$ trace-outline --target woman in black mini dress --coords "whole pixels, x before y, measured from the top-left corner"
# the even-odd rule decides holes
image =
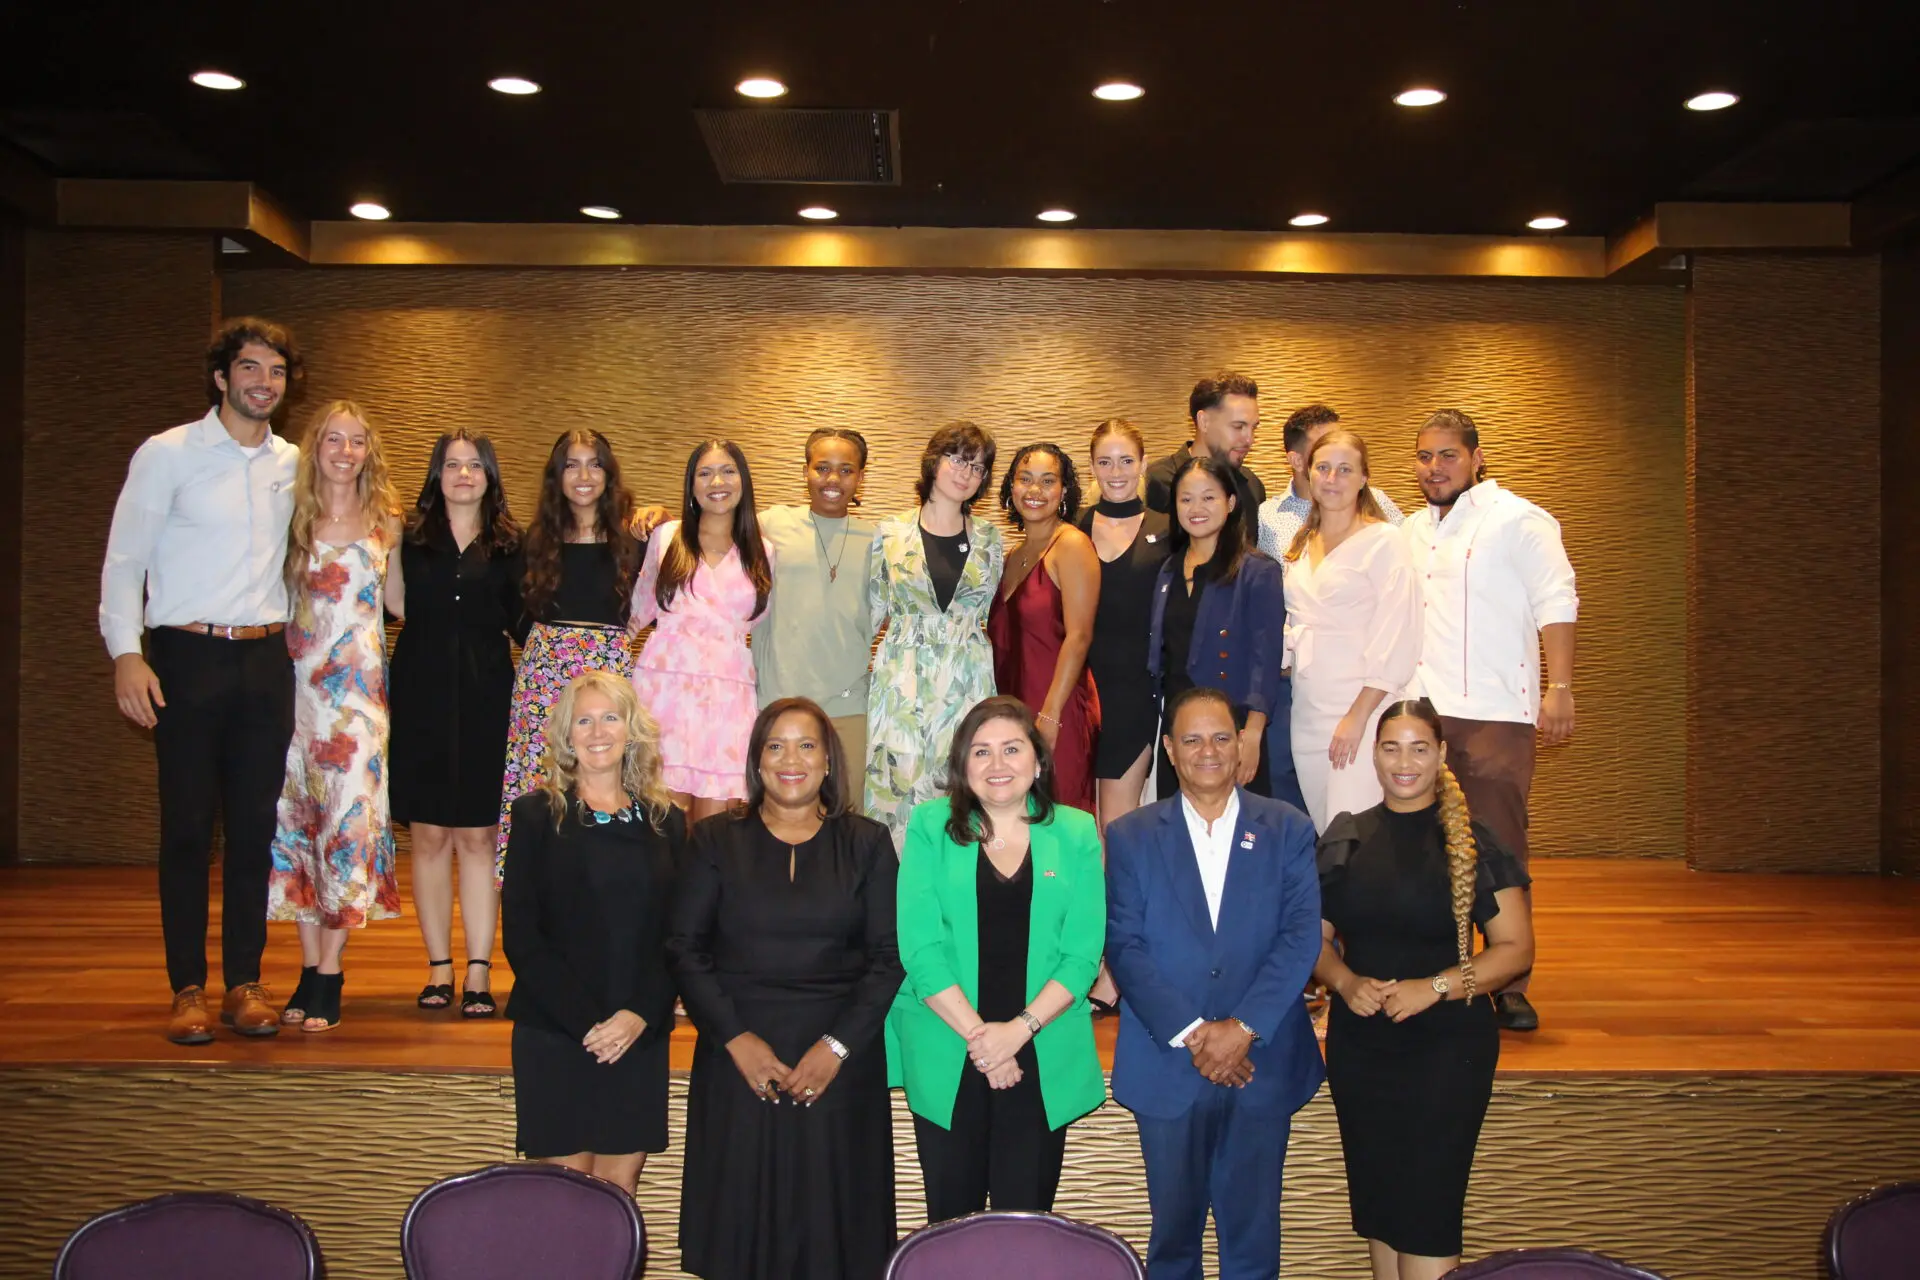
[[[1326,1040],[1327,1074],[1342,1140],[1353,1229],[1367,1239],[1374,1276],[1418,1280],[1444,1275],[1460,1261],[1466,1190],[1499,1052],[1499,1032],[1490,994],[1533,964],[1534,946],[1525,872],[1482,823],[1471,822],[1460,786],[1447,769],[1440,718],[1430,702],[1423,699],[1391,704],[1379,722],[1373,761],[1386,796],[1383,805],[1334,818],[1318,844],[1325,939],[1313,976],[1335,993]],[[1484,931],[1487,947],[1472,954],[1474,927]]]

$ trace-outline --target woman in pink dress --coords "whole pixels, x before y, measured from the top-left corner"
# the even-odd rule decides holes
[[[772,551],[759,532],[749,469],[741,449],[729,440],[709,440],[694,449],[686,465],[682,519],[665,524],[652,536],[633,594],[629,628],[635,633],[656,624],[634,667],[632,681],[640,699],[659,724],[664,781],[677,803],[696,820],[724,811],[730,801],[746,796],[746,746],[757,712],[755,673],[747,641],[750,629],[765,613],[772,582]]]
[[[1001,505],[1021,523],[1025,536],[1019,548],[1009,553],[987,622],[998,692],[1019,698],[1034,714],[1038,729],[1052,751],[1052,795],[1061,803],[1094,812],[1094,757],[1100,729],[1100,700],[1086,663],[1100,592],[1100,562],[1089,537],[1074,525],[1082,492],[1072,461],[1056,444],[1038,443],[1020,449],[1006,472],[1001,491]]]

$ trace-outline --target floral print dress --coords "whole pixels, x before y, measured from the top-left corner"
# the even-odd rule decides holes
[[[917,508],[880,522],[876,532],[867,594],[873,629],[887,628],[875,655],[869,689],[865,812],[887,825],[899,850],[914,805],[944,793],[947,755],[955,728],[974,704],[996,693],[992,650],[983,630],[1004,566],[1004,542],[998,529],[984,519],[969,517],[965,566],[947,609],[940,608],[926,562]]]
[[[349,544],[320,543],[285,634],[295,673],[295,733],[290,744],[272,848],[267,919],[348,928],[401,914],[388,802],[387,753],[389,736],[383,596],[391,536],[384,526]]]

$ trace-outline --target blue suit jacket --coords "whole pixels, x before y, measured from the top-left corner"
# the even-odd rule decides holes
[[[1269,777],[1277,781],[1295,773],[1290,744],[1290,681],[1284,673],[1286,609],[1281,567],[1262,553],[1249,551],[1231,584],[1210,584],[1201,598],[1186,666],[1187,677],[1196,685],[1222,690],[1235,705],[1264,713],[1269,720],[1266,735]],[[1162,565],[1152,601],[1148,662],[1156,693],[1163,687],[1164,610],[1177,566],[1171,558]],[[1275,786],[1276,793],[1284,793],[1284,784]]]
[[[1179,796],[1138,809],[1110,825],[1107,832],[1108,962],[1123,1004],[1111,1082],[1115,1101],[1143,1116],[1177,1119],[1212,1085],[1194,1068],[1189,1052],[1168,1043],[1194,1020],[1238,1017],[1260,1037],[1248,1055],[1256,1070],[1238,1105],[1290,1114],[1312,1098],[1326,1072],[1301,995],[1321,949],[1321,909],[1312,822],[1296,807],[1242,791],[1217,931],[1212,922]]]

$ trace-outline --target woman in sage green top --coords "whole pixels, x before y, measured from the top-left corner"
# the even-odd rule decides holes
[[[989,697],[961,719],[948,757],[949,795],[917,805],[908,826],[898,881],[898,944],[907,979],[887,1022],[891,1082],[904,1086],[914,1122],[931,1223],[985,1209],[1050,1211],[1062,1168],[1066,1125],[1100,1105],[1107,1096],[1086,995],[1094,980],[1105,940],[1105,896],[1099,836],[1091,814],[1052,802],[1050,755],[1025,704],[1011,697]]]

